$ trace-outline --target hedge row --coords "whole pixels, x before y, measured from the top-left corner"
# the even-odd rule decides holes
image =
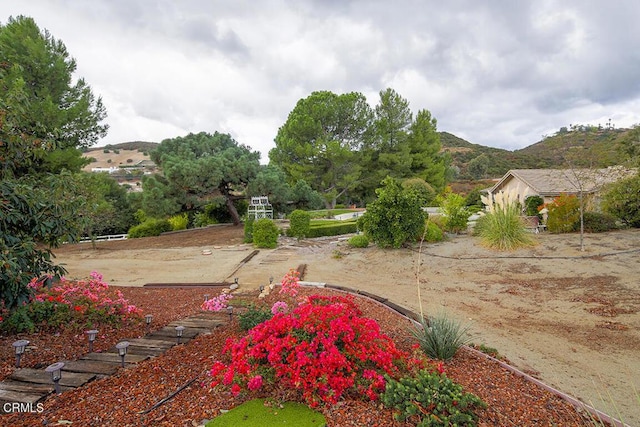
[[[311,238],[328,236],[332,236],[355,233],[357,232],[357,224],[354,220],[353,222],[347,222],[336,224],[329,224],[317,226],[312,226],[307,237]]]

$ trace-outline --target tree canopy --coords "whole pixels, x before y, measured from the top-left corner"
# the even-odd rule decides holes
[[[337,200],[366,202],[375,198],[375,190],[387,175],[397,179],[418,178],[423,179],[437,191],[444,189],[447,164],[440,152],[441,148],[435,120],[427,110],[419,111],[414,121],[408,102],[392,89],[380,91],[380,102],[372,110],[361,93],[350,93],[339,95],[327,91],[315,92],[298,102],[285,123],[279,130],[275,140],[276,146],[269,154],[271,163],[281,167],[291,183],[303,179],[315,190],[322,194],[329,209],[335,206]]]
[[[232,201],[244,197],[241,193],[245,191],[247,184],[255,178],[260,167],[259,161],[260,155],[258,151],[251,151],[249,147],[239,144],[228,134],[201,132],[197,134],[191,133],[184,137],[179,137],[164,140],[151,154],[151,159],[162,168],[164,178],[155,179],[152,186],[152,180],[145,180],[142,185],[146,192],[151,186],[165,204],[173,204],[177,211],[188,211],[202,207],[217,197],[222,196],[235,225],[240,224],[240,217]]]
[[[74,82],[73,75],[76,70],[76,61],[71,57],[62,41],[56,39],[47,31],[41,31],[32,18],[20,16],[9,19],[6,25],[0,25],[0,88],[3,94],[0,98],[0,122],[2,141],[0,149],[0,162],[6,167],[8,162],[13,162],[11,169],[19,175],[34,171],[42,170],[42,159],[47,153],[57,149],[73,149],[91,146],[107,134],[108,126],[101,123],[107,116],[100,97],[96,98],[87,83],[81,78]]]
[[[292,184],[299,180],[304,180],[323,196],[328,207],[334,206],[337,198],[357,185],[361,172],[361,167],[355,155],[356,151],[364,144],[368,134],[371,130],[372,112],[363,95],[358,93],[350,93],[339,95],[326,91],[312,93],[309,97],[299,100],[286,122],[279,130],[275,139],[276,147],[270,151],[269,156],[272,163],[281,167],[289,177]]]
[[[62,42],[53,38],[47,31],[42,32],[31,18],[19,17],[0,27],[0,295],[6,307],[16,306],[28,296],[28,282],[47,274],[60,275],[65,269],[54,264],[51,250],[63,241],[74,241],[85,229],[86,200],[82,198],[75,178],[64,170],[78,171],[81,165],[79,148],[89,146],[106,134],[107,126],[99,123],[107,116],[101,100],[95,98],[89,86],[81,79],[74,83],[72,78],[77,65]]]

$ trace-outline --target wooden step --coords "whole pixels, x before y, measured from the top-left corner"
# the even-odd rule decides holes
[[[91,373],[98,375],[111,375],[115,373],[121,365],[119,360],[116,364],[116,362],[108,362],[92,360],[78,360],[74,361],[70,361],[64,362],[63,372],[68,372]]]
[[[121,357],[116,353],[108,352],[103,353],[89,353],[81,357],[80,360],[93,360],[97,361],[108,362],[121,363]],[[131,355],[125,356],[125,363],[132,364],[138,363],[145,360],[149,358],[149,356],[137,355]]]
[[[17,381],[27,382],[41,384],[52,384],[52,382],[50,374],[44,371],[30,368],[24,368],[17,370],[8,377],[11,379]],[[70,372],[63,372],[59,383],[61,386],[74,387],[78,387],[90,381],[95,378],[95,374]]]

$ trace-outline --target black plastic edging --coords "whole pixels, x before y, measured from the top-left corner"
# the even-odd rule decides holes
[[[541,387],[564,400],[577,409],[583,409],[589,412],[592,416],[609,424],[614,427],[633,427],[625,423],[604,413],[589,405],[573,397],[554,388],[531,376],[508,364],[476,349],[465,345],[464,347],[477,355],[498,363],[503,368]],[[375,303],[379,304],[390,310],[405,317],[414,324],[419,325],[420,316],[412,311],[392,302],[385,298],[377,296],[368,292],[356,290],[342,286],[330,284],[326,284],[324,288],[355,294],[369,299]]]

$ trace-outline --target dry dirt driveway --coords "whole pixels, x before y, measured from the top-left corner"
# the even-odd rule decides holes
[[[343,239],[331,238],[298,241],[283,239],[275,250],[262,250],[251,258],[254,248],[242,243],[242,227],[218,226],[205,229],[135,240],[98,243],[95,248],[89,243],[66,246],[56,251],[57,261],[65,263],[71,277],[86,277],[93,269],[101,272],[110,284],[128,286],[141,286],[148,283],[218,283],[238,277],[241,287],[257,287],[273,276],[277,282],[291,268],[307,263],[305,281],[329,283],[364,290],[387,298],[416,312],[420,311],[417,285],[419,276],[421,302],[426,314],[445,313],[472,325],[472,342],[495,348],[515,366],[557,388],[633,425],[640,425],[640,229],[585,235],[585,250],[580,252],[579,235],[539,234],[537,247],[505,253],[486,250],[471,236],[458,236],[442,243],[425,245],[420,254],[418,250],[351,249]]]

